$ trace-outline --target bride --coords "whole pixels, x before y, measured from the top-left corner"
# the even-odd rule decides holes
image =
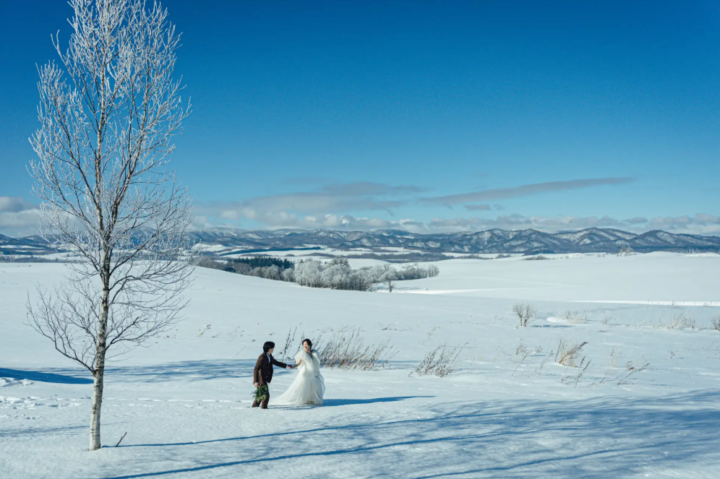
[[[317,351],[312,349],[312,343],[309,339],[305,339],[302,344],[303,348],[295,355],[296,367],[299,373],[288,389],[281,395],[275,399],[269,400],[272,405],[294,406],[303,405],[322,405],[325,390],[324,379],[320,372],[320,362]]]

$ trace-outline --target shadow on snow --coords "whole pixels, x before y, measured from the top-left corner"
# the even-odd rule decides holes
[[[361,405],[379,403],[395,402],[418,398],[429,398],[433,396],[403,396],[399,397],[388,397],[365,399],[326,399],[323,403],[323,407],[329,407],[353,405]]]
[[[196,381],[222,379],[252,378],[255,361],[230,359],[232,360],[203,360],[175,362],[151,366],[137,366],[113,367],[106,370],[109,376],[121,376],[123,381],[158,382],[179,380],[188,381]]]
[[[271,465],[293,468],[304,458],[315,458],[313,465],[319,475],[349,466],[348,456],[364,455],[362,477],[409,477],[427,479],[441,477],[494,477],[535,478],[540,476],[598,478],[623,477],[653,468],[659,471],[675,470],[689,472],[695,464],[706,465],[720,463],[720,450],[716,447],[720,436],[720,390],[705,390],[683,395],[636,399],[618,397],[570,401],[480,401],[472,403],[446,403],[417,411],[431,417],[383,422],[354,423],[263,435],[220,439],[190,443],[136,445],[127,447],[148,448],[136,458],[138,464],[150,465],[155,461],[179,461],[185,465],[171,469],[105,477],[109,479],[128,479],[214,471],[245,477],[266,472]],[[293,441],[293,453],[289,454],[275,443],[280,437]],[[251,440],[252,447],[238,448],[236,441]],[[179,449],[175,446],[189,446],[192,452]]]
[[[6,377],[21,380],[25,379],[38,382],[42,382],[64,384],[92,384],[94,380],[87,378],[83,378],[52,372],[39,371],[19,370],[0,368],[0,377]],[[65,369],[58,372],[66,373]],[[72,371],[73,375],[78,372]]]

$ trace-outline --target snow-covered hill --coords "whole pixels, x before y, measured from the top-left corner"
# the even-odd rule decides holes
[[[602,252],[615,253],[628,249],[639,252],[667,251],[674,252],[720,252],[720,237],[712,236],[681,235],[658,231],[636,234],[613,229],[592,228],[574,232],[547,233],[531,229],[514,231],[496,229],[472,233],[428,234],[415,234],[398,230],[368,231],[296,230],[262,230],[254,231],[219,228],[192,232],[189,239],[199,249],[211,254],[226,255],[261,253],[271,254],[278,251],[331,249],[345,251],[363,251],[369,254],[391,251],[400,259],[417,261],[423,257],[408,257],[408,254],[423,254],[427,260],[444,259],[439,255],[456,254],[527,254],[578,253]],[[40,237],[16,239],[0,236],[0,253],[22,257],[30,255],[40,256],[54,253]]]
[[[398,294],[322,290],[206,269],[196,270],[185,320],[148,346],[123,355],[110,364],[103,413],[103,450],[86,453],[91,390],[90,375],[56,354],[52,345],[25,325],[25,300],[38,284],[48,288],[63,280],[63,264],[0,264],[0,476],[4,478],[226,478],[230,477],[387,478],[471,477],[476,478],[715,478],[720,464],[720,331],[711,330],[711,320],[720,316],[720,255],[655,254],[626,256],[566,255],[547,261],[526,261],[518,257],[495,261],[455,260],[439,262],[440,277],[398,283]],[[368,345],[388,342],[397,352],[387,369],[371,372],[326,370],[326,406],[317,408],[250,410],[251,369],[264,341],[274,339],[283,350],[288,332],[296,327],[296,343],[304,336],[325,342],[341,331],[358,330]],[[457,371],[445,378],[410,375],[420,360],[441,344],[460,349]],[[586,343],[576,361],[591,362],[587,369],[558,364],[556,352],[561,343]],[[529,328],[519,328],[511,307],[522,301],[538,310]],[[272,385],[276,394],[290,384],[294,371],[279,371]],[[113,447],[127,431],[120,447]]]
[[[2,235],[0,235],[0,257],[4,255],[11,255],[20,257],[35,256],[42,256],[56,253],[56,251],[49,247],[47,243],[42,238],[35,236],[17,239]]]
[[[653,231],[642,234],[634,234],[618,230],[592,228],[575,232],[547,233],[530,229],[526,230],[510,231],[496,229],[473,233],[429,234],[416,234],[395,230],[363,232],[287,230],[271,231],[250,231],[223,229],[196,232],[191,235],[194,242],[209,245],[223,245],[227,254],[238,250],[304,248],[320,246],[339,249],[376,248],[396,247],[411,251],[439,253],[512,253],[519,254],[605,252],[614,253],[628,248],[640,252],[665,251],[720,251],[720,237],[709,236],[677,235],[660,231]]]

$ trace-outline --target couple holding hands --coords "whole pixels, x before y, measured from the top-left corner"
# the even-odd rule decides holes
[[[266,342],[263,346],[263,354],[258,358],[253,375],[253,382],[256,389],[252,406],[267,409],[270,399],[269,385],[273,377],[273,366],[294,369],[298,368],[298,374],[287,390],[276,399],[271,400],[273,405],[288,406],[322,405],[325,390],[324,379],[320,372],[320,361],[317,351],[312,349],[312,343],[309,338],[302,341],[302,347],[295,357],[296,365],[289,365],[276,360],[272,355],[275,346],[274,342]]]

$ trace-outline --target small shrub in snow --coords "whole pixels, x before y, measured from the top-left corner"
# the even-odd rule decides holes
[[[648,361],[638,366],[632,362],[628,362],[625,367],[624,371],[620,376],[617,381],[617,385],[621,385],[629,383],[632,376],[645,370],[649,365]]]
[[[542,346],[539,345],[532,348],[527,346],[521,341],[516,347],[515,356],[527,356],[531,354],[542,354],[544,350]]]
[[[584,324],[588,322],[588,316],[586,312],[582,311],[565,311],[561,314],[561,318],[566,320],[572,324]]]
[[[515,315],[517,315],[520,322],[520,327],[527,327],[531,321],[535,318],[536,311],[530,304],[522,303],[517,303],[513,306],[512,310]]]
[[[580,358],[580,354],[584,346],[588,344],[587,342],[577,343],[572,343],[561,339],[556,353],[555,360],[559,364],[570,367],[582,367],[585,363],[585,357]]]
[[[576,387],[583,378],[586,371],[589,367],[591,362],[589,361],[585,361],[585,357],[583,357],[581,362],[578,366],[579,371],[575,374],[569,375],[564,376],[561,381],[565,384],[572,384]]]
[[[717,317],[711,320],[712,328],[717,331],[720,331],[720,316]]]
[[[364,370],[373,370],[386,366],[395,353],[394,349],[387,343],[365,346],[358,330],[348,333],[344,332],[337,335],[333,338],[323,347],[319,350],[320,362],[325,367],[336,367],[342,369],[351,370],[355,369]]]
[[[581,357],[581,352],[584,346],[588,344],[587,342],[577,343],[571,343],[561,340],[555,357],[555,361],[560,364],[568,367],[577,368],[578,370],[577,374],[568,375],[563,377],[562,382],[565,384],[572,384],[576,387],[583,378],[585,372],[589,367],[591,362],[584,356]]]
[[[682,314],[679,314],[672,319],[666,326],[666,329],[670,330],[679,329],[689,329],[696,330],[696,324],[695,320],[686,317]]]
[[[427,354],[415,370],[414,373],[418,375],[434,375],[440,377],[444,377],[455,371],[455,365],[460,352],[460,348],[448,349],[447,344],[439,347]]]
[[[612,366],[607,369],[603,377],[599,382],[599,384],[610,383],[616,383],[618,386],[630,383],[635,375],[645,370],[649,367],[649,363],[645,362],[638,365],[630,360],[624,367],[620,368]]]
[[[292,360],[292,356],[294,352],[293,347],[296,341],[297,327],[288,331],[283,349],[281,351],[278,347],[277,351],[279,351],[274,355],[282,361],[288,361]]]
[[[198,338],[203,337],[205,333],[211,330],[211,324],[209,324],[205,326],[205,327],[201,329],[197,335]]]

